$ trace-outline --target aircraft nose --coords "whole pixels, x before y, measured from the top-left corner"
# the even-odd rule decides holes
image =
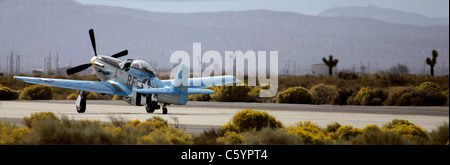
[[[96,56],[95,56],[91,58],[91,63],[94,67],[94,63],[96,59]]]

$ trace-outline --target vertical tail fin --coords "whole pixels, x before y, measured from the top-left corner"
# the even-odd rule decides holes
[[[181,65],[180,63],[179,69],[177,73],[177,75],[173,81],[172,80],[172,85],[176,87],[185,86],[189,86],[189,80],[188,82],[189,74],[189,70],[187,66],[182,63]]]
[[[180,96],[179,99],[178,104],[182,105],[186,104],[186,103],[188,99],[188,94],[187,90],[188,90],[186,86],[188,86],[190,85],[188,80],[189,76],[189,70],[187,66],[183,64],[180,64],[179,71],[178,69],[177,75],[173,81],[172,80],[172,85],[174,86],[176,91],[179,92]]]

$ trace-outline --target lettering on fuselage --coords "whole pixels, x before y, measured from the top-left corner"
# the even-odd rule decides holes
[[[148,88],[151,86],[151,80],[150,78],[146,78],[142,80],[141,80],[134,76],[130,74],[128,76],[126,85],[131,88],[133,88],[133,86],[136,86],[137,89],[141,89]]]
[[[137,79],[138,78],[129,74],[128,76],[126,85],[131,88],[133,87],[136,82]]]
[[[98,72],[104,75],[111,75],[111,72],[109,71],[105,71],[100,68],[99,67]]]

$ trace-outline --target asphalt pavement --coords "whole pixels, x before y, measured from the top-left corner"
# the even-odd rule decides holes
[[[0,101],[0,121],[20,124],[22,118],[36,112],[48,111],[53,112],[58,115],[64,115],[76,120],[86,119],[95,120],[99,120],[102,122],[110,122],[110,117],[120,117],[129,120],[139,120],[143,121],[155,115],[159,115],[173,125],[177,124],[186,130],[187,133],[197,134],[212,128],[219,128],[230,120],[235,113],[243,109],[248,109],[263,110],[274,116],[286,126],[302,121],[310,121],[316,123],[321,127],[325,127],[333,122],[338,122],[342,125],[351,125],[360,128],[362,128],[369,124],[375,124],[381,126],[395,119],[405,119],[429,131],[434,130],[436,126],[445,122],[449,123],[449,107],[443,107],[383,106],[345,106],[323,105],[286,104],[264,103],[240,103],[218,102],[201,102],[191,101],[184,105],[174,105],[168,106],[169,113],[164,116],[159,109],[152,114],[147,113],[144,106],[132,106],[123,101],[95,100],[88,100],[86,113],[81,114],[76,112],[74,101],[70,100],[42,100],[40,101]]]

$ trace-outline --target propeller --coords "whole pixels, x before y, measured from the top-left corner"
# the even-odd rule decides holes
[[[91,63],[87,63],[85,64],[79,65],[75,67],[70,68],[65,72],[69,75],[82,71],[88,68],[92,65]],[[91,29],[89,30],[89,34],[91,42],[94,52],[95,56],[97,56],[96,44],[95,39],[94,31],[95,30]],[[111,57],[116,58],[118,58],[124,56],[128,54],[128,50],[125,50],[118,53],[111,55]]]
[[[128,54],[128,50],[123,50],[125,51],[122,51],[113,55],[111,55],[111,57],[118,58],[124,56]]]
[[[90,29],[89,32],[90,37],[92,46],[94,51],[95,56],[97,56],[96,46],[95,39],[94,30],[92,29]]]
[[[68,75],[70,75],[84,70],[88,68],[93,64],[89,63],[86,63],[88,64],[84,64],[74,67],[70,68],[66,71]]]

